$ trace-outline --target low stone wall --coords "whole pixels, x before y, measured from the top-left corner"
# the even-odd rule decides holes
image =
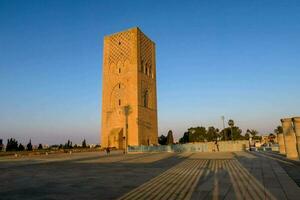
[[[218,151],[222,152],[226,152],[243,151],[249,148],[249,141],[247,140],[241,140],[237,141],[219,141],[218,144],[218,148],[215,142],[202,142],[194,143],[180,144],[170,145],[150,146],[132,146],[128,147],[128,152],[214,152]]]

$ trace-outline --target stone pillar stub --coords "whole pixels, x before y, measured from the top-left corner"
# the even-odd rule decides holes
[[[298,153],[296,145],[296,138],[295,133],[293,129],[292,120],[291,118],[284,118],[286,119],[281,119],[281,120],[283,131],[285,146],[286,154],[287,158],[292,159],[298,159]]]
[[[292,119],[293,123],[296,137],[296,144],[298,152],[298,157],[300,157],[300,117],[295,117],[293,118]]]
[[[279,150],[280,154],[286,154],[285,145],[284,141],[284,137],[283,133],[278,133],[277,135],[277,139],[279,146]]]

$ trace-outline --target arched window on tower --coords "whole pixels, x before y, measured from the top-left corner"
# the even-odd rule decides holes
[[[141,64],[141,72],[143,72],[144,68],[144,61],[142,59]]]
[[[143,95],[143,105],[144,107],[148,107],[148,99],[149,93],[148,95],[148,90],[146,90]]]
[[[149,69],[149,74],[152,78],[152,68],[150,64]]]

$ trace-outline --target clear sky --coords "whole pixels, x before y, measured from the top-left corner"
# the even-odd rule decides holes
[[[237,1],[226,0],[188,1],[162,0],[152,1],[133,0],[121,1],[111,0],[107,1],[77,0],[46,0],[26,1],[0,0],[0,138],[13,137],[22,142],[32,139],[33,143],[62,143],[69,139],[76,143],[85,137],[89,143],[99,143],[102,80],[101,82],[103,36],[137,26],[156,43],[157,61],[158,105],[159,134],[166,134],[170,128],[177,138],[189,127],[198,125],[222,127],[221,116],[234,119],[236,124],[244,130],[248,128],[257,129],[261,134],[273,131],[282,117],[300,115],[300,1],[265,0]]]

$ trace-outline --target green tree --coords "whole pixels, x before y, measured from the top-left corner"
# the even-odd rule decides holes
[[[249,140],[250,136],[250,134],[246,132],[244,137],[245,137],[246,140]]]
[[[158,136],[158,143],[161,145],[166,145],[167,143],[167,137],[163,135],[162,134],[159,138]]]
[[[221,131],[221,137],[222,135],[221,139],[227,141],[228,140],[232,140],[232,133],[231,135],[232,131],[230,127],[228,127],[224,129]]]
[[[18,147],[18,151],[24,151],[25,149],[25,147],[20,143]]]
[[[13,138],[11,138],[7,140],[6,151],[18,151],[18,141]]]
[[[192,127],[188,129],[189,135],[189,142],[202,142],[206,140],[207,140],[206,132],[207,134],[206,128],[201,126],[202,127]]]
[[[185,143],[189,143],[189,132],[185,132],[183,135],[183,137],[179,139],[179,143],[184,144]]]
[[[255,137],[258,133],[258,131],[253,129],[249,130],[246,130],[252,135],[250,136]]]
[[[277,126],[277,127],[274,131],[274,133],[278,134],[283,133],[283,131],[282,126]]]
[[[231,119],[229,119],[228,124],[230,128],[230,132],[231,130],[230,135],[230,139],[233,140],[234,139],[233,134],[234,121]]]
[[[240,140],[245,138],[240,134],[242,134],[242,130],[238,127],[234,126],[236,127],[231,127],[232,140]]]
[[[234,127],[228,127],[222,130],[221,133],[221,137],[222,135],[221,139],[224,140],[242,140],[246,138],[242,135],[242,131],[239,127],[235,126],[232,126]]]
[[[29,142],[27,145],[27,151],[32,151],[33,149],[31,142],[31,138]]]
[[[38,150],[42,150],[43,148],[42,144],[39,144],[38,149]]]
[[[209,127],[208,126],[206,137],[207,141],[213,141],[217,140],[217,139],[219,136],[219,131],[218,129],[213,127],[213,126]]]
[[[82,148],[86,148],[87,147],[85,138],[82,142]]]
[[[251,129],[247,129],[247,133],[249,133],[253,140],[260,140],[263,138],[260,136],[257,135],[259,134],[257,130],[253,129],[249,130]]]
[[[4,140],[0,139],[0,151],[2,151],[3,147],[3,141]]]
[[[167,145],[169,145],[174,144],[174,140],[172,130],[169,130],[167,136],[167,143],[166,141]]]
[[[66,144],[65,142],[64,149],[69,149],[73,148],[72,143],[69,139]]]
[[[276,142],[275,141],[276,136],[272,133],[270,133],[268,137],[268,140],[272,143]]]

